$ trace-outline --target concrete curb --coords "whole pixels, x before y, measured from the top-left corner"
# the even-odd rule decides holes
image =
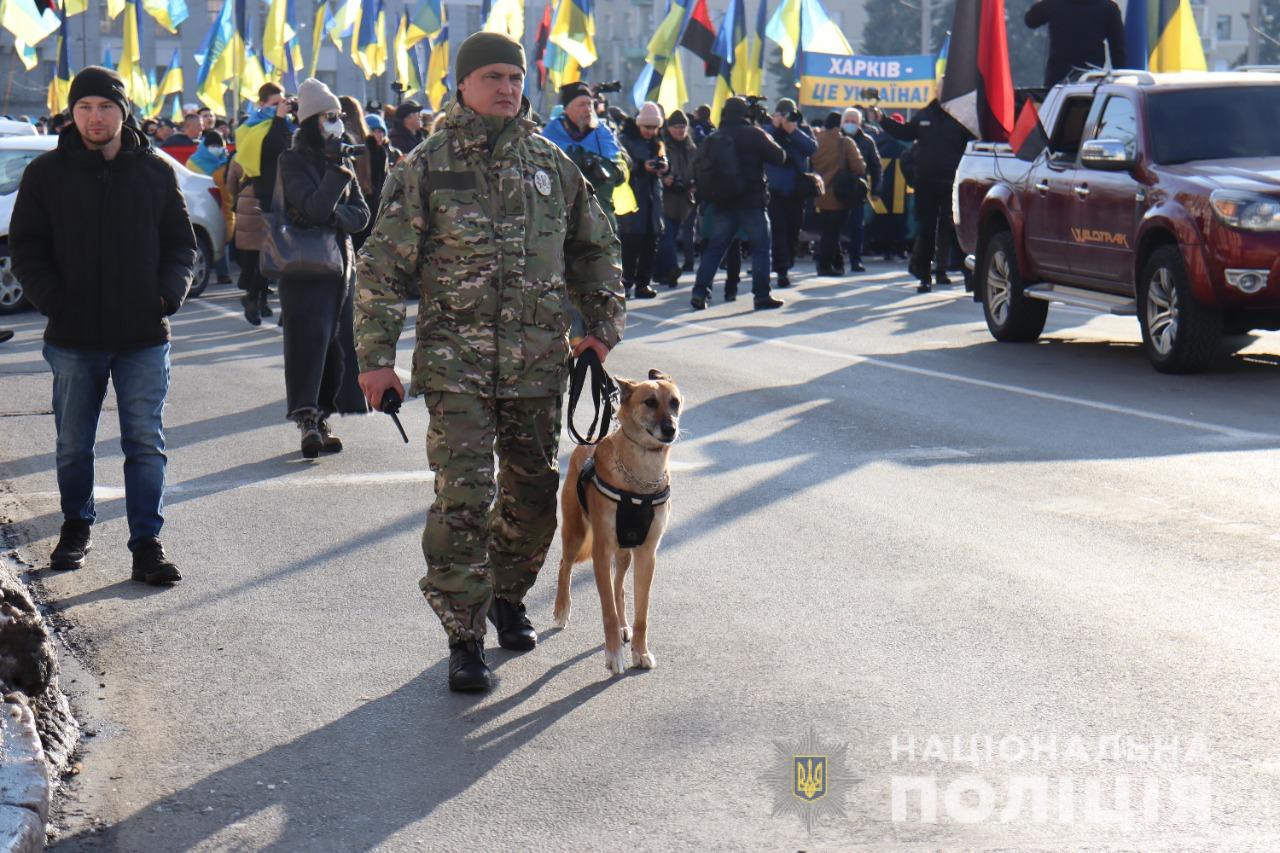
[[[51,786],[44,754],[31,709],[21,702],[7,702],[0,706],[0,853],[31,853],[44,850],[51,795]]]

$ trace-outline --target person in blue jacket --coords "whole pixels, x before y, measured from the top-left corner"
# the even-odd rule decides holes
[[[772,117],[772,126],[765,129],[786,154],[786,160],[780,167],[768,163],[765,168],[769,194],[768,214],[772,230],[772,267],[779,287],[785,288],[790,286],[788,273],[794,262],[794,256],[804,215],[805,198],[799,177],[810,170],[809,159],[817,149],[816,138],[792,99],[783,98],[778,101]]]
[[[627,170],[632,166],[612,130],[605,124],[600,122],[595,109],[595,100],[589,86],[582,82],[574,82],[561,87],[559,91],[563,114],[550,119],[541,134],[562,149],[575,163],[594,188],[597,200],[601,205],[616,233],[617,225],[612,195],[614,188],[627,180]]]

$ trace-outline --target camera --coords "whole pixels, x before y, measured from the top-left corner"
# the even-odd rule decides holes
[[[366,153],[366,146],[363,144],[353,144],[341,142],[341,156],[345,158],[350,157],[356,157]]]
[[[667,159],[663,156],[658,156],[652,160],[655,171],[661,172],[668,168],[669,164]]]
[[[594,84],[593,83],[590,87],[593,96],[598,96],[603,94],[616,93],[621,92],[622,86],[621,81],[617,80]]]
[[[578,166],[583,175],[596,187],[603,187],[612,184],[612,173],[603,157],[580,146],[571,146],[568,153],[570,157]]]
[[[859,90],[859,94],[862,99],[874,105],[880,100],[880,90],[875,87],[865,87]]]
[[[747,95],[743,96],[748,105],[747,116],[747,122],[755,124],[768,124],[770,121],[770,116],[763,96],[755,95]]]
[[[804,119],[803,112],[796,110],[787,115],[787,120],[792,123],[797,124],[803,123]]]

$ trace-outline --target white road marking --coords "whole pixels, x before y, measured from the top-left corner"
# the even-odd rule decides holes
[[[862,364],[899,372],[1071,405],[1203,431],[1237,440],[1278,440],[1280,435],[1254,432],[1221,425],[1078,397],[1053,393],[1023,386],[987,380],[882,360],[878,358],[748,334],[678,317],[666,318],[638,311],[629,311],[628,316],[647,320],[659,326],[678,326],[764,345],[822,356],[855,364]]]

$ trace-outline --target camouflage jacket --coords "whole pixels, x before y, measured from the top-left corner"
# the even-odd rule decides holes
[[[361,372],[393,365],[405,315],[404,295],[413,284],[421,291],[410,393],[442,391],[503,398],[562,395],[567,380],[570,352],[571,306],[583,316],[586,331],[612,347],[622,338],[625,310],[620,281],[619,242],[579,170],[555,145],[534,133],[535,126],[521,117],[504,128],[490,152],[484,118],[461,104],[452,105],[442,130],[430,136],[391,171],[384,187],[378,220],[359,257],[355,314],[357,356]]]

